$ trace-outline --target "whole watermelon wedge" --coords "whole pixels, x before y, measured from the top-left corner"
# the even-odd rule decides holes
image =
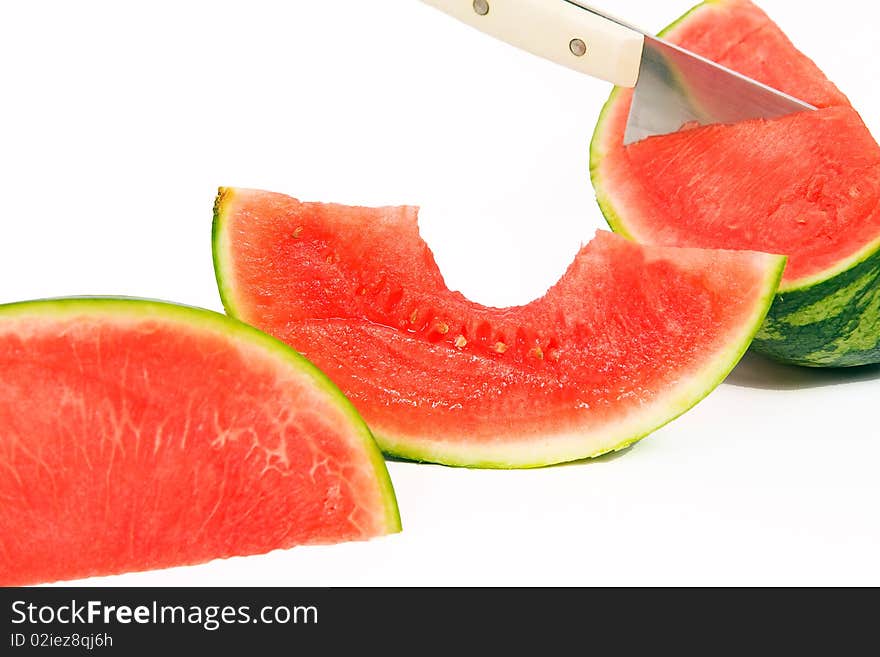
[[[738,362],[767,313],[784,266],[784,258],[763,254],[640,246],[604,231],[580,252],[561,280],[542,298],[524,306],[500,309],[482,306],[447,288],[429,248],[419,235],[416,210],[410,207],[373,209],[300,202],[283,194],[228,188],[221,190],[215,206],[214,257],[221,298],[229,313],[287,342],[326,372],[352,400],[387,453],[409,459],[475,467],[534,467],[596,456],[628,446],[685,412],[712,391]]]
[[[256,554],[303,544],[320,544],[363,539],[399,531],[400,523],[394,494],[382,457],[365,424],[335,386],[317,369],[281,342],[223,315],[187,307],[141,300],[97,298],[41,301],[0,306],[0,586],[20,585],[193,564],[224,557]]]
[[[699,5],[663,32],[664,37],[735,70],[808,101],[821,109],[770,121],[750,121],[735,125],[696,128],[623,146],[623,133],[633,92],[616,88],[603,111],[591,147],[591,175],[600,205],[612,229],[642,243],[690,247],[755,250],[789,255],[789,262],[775,302],[753,345],[755,350],[784,362],[813,367],[858,366],[880,362],[880,148],[850,103],[806,56],[799,52],[764,12],[747,0],[720,0]]]

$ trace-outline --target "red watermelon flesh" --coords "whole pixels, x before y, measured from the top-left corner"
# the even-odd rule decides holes
[[[849,101],[758,7],[747,0],[722,0],[701,5],[663,33],[666,38],[726,66],[814,104],[820,111],[799,113],[774,121],[754,120],[731,126],[702,127],[623,146],[623,137],[633,91],[619,88],[603,114],[593,145],[593,177],[600,203],[614,229],[641,242],[690,247],[757,250],[789,255],[781,290],[800,288],[846,268],[880,245],[880,148]]]
[[[318,544],[369,538],[399,530],[397,508],[384,464],[366,426],[336,388],[312,366],[285,345],[238,322],[210,312],[155,302],[114,299],[70,299],[0,306],[0,516],[0,585],[20,585],[198,563],[220,557],[255,554],[302,544]]]
[[[337,383],[363,415],[386,452],[412,459],[467,466],[531,467],[595,456],[631,444],[688,409],[717,385],[737,362],[766,314],[785,261],[779,257],[755,253],[713,252],[640,246],[605,232],[580,252],[567,272],[546,296],[522,307],[492,308],[475,303],[447,288],[429,249],[419,235],[416,209],[409,207],[369,209],[301,202],[287,196],[253,190],[223,189],[215,207],[214,254],[221,295],[228,312],[287,342],[315,363]]]

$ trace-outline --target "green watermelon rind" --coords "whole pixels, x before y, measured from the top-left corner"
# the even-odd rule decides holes
[[[753,350],[782,363],[817,368],[856,367],[880,363],[880,238],[868,244],[855,254],[821,273],[781,286],[764,324],[758,332],[752,346]],[[599,207],[612,230],[633,241],[641,241],[626,226],[626,222],[612,202],[609,194],[603,185],[600,172],[606,119],[615,106],[622,89],[615,88],[601,111],[590,147],[590,174]],[[707,7],[724,4],[726,0],[710,0],[694,7],[658,34],[666,36],[693,15]]]
[[[769,262],[763,289],[756,301],[753,315],[748,322],[744,322],[740,333],[729,341],[728,346],[709,361],[686,383],[666,392],[650,406],[653,413],[642,412],[622,430],[597,439],[587,430],[549,433],[541,437],[544,447],[537,446],[534,441],[525,441],[518,445],[510,441],[500,445],[468,444],[466,436],[452,436],[444,443],[416,440],[411,436],[396,438],[382,433],[381,428],[371,427],[377,442],[387,456],[403,460],[475,469],[535,469],[569,462],[587,460],[623,450],[642,440],[683,415],[703,400],[723,382],[745,354],[758,330],[764,321],[784,272],[786,261],[785,257],[759,254]],[[224,230],[225,205],[230,199],[231,191],[221,187],[214,210],[213,243],[215,270],[222,303],[231,316],[238,316],[234,286],[227,281],[229,245]]]
[[[401,532],[401,522],[395,492],[383,457],[369,429],[351,403],[331,380],[309,361],[284,343],[239,320],[205,309],[150,299],[116,296],[92,297],[69,297],[17,302],[0,305],[0,321],[20,315],[69,315],[74,312],[95,314],[99,313],[116,316],[170,318],[178,319],[195,326],[211,327],[235,340],[259,347],[307,379],[318,389],[325,393],[330,401],[342,410],[355,428],[373,468],[384,508],[386,533]]]
[[[880,363],[880,249],[870,254],[843,272],[808,287],[779,293],[764,325],[758,333],[753,345],[754,350],[782,362],[807,367],[857,367]]]
[[[222,274],[224,270],[222,259],[222,254],[228,251],[222,242],[224,235],[222,230],[223,222],[223,209],[225,204],[229,199],[233,190],[229,188],[221,187],[215,199],[213,211],[212,230],[212,255],[215,277],[222,304],[228,316],[236,317],[232,301],[232,290],[226,283]]]

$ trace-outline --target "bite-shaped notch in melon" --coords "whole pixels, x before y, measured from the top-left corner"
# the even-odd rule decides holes
[[[782,362],[814,367],[846,367],[880,363],[880,147],[848,100],[757,6],[747,0],[718,0],[701,4],[662,33],[664,37],[735,70],[805,100],[819,108],[770,121],[760,120],[690,129],[624,146],[623,138],[633,91],[616,88],[604,109],[592,143],[591,172],[599,203],[614,230],[643,243],[690,247],[755,250],[786,254],[790,258],[777,298],[754,344],[755,349]]]
[[[395,498],[383,459],[365,424],[337,388],[307,361],[280,342],[244,324],[212,312],[157,302],[107,298],[51,300],[0,306],[0,568],[0,585],[20,585],[193,564],[217,558],[264,553],[277,548],[365,539],[400,530]]]
[[[524,306],[501,309],[483,306],[447,289],[430,250],[419,235],[415,208],[363,208],[300,202],[285,195],[252,190],[222,189],[215,206],[214,259],[222,299],[229,313],[285,341],[320,367],[352,399],[386,453],[409,459],[475,467],[535,467],[596,456],[628,446],[689,409],[717,386],[741,358],[766,314],[784,267],[784,258],[759,253],[644,247],[604,232],[582,250],[560,281],[542,298]]]

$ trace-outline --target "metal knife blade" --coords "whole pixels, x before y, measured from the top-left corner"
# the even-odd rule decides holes
[[[814,106],[644,31],[619,19],[587,6],[576,0],[564,0],[569,3],[642,34],[645,38],[638,79],[635,87],[624,139],[625,144],[635,143],[649,137],[675,132],[688,125],[730,124],[753,119],[773,119],[804,111],[816,111]]]
[[[576,0],[422,0],[427,3],[486,33],[564,66],[618,85],[635,88],[624,140],[627,145],[652,136],[675,132],[688,125],[728,124],[753,119],[773,119],[797,112],[815,110],[812,105],[731,70]]]

